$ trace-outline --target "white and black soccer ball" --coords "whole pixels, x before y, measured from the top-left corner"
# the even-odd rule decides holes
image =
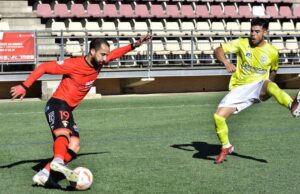
[[[78,181],[76,182],[70,182],[71,186],[73,187],[77,190],[86,190],[90,188],[93,182],[93,175],[90,170],[84,167],[78,167],[74,169],[74,171],[77,175],[78,173]]]

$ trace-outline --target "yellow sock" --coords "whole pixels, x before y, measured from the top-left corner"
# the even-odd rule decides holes
[[[292,99],[287,93],[278,87],[276,83],[272,82],[269,82],[267,87],[267,91],[269,95],[273,96],[277,101],[280,104],[288,108],[290,108],[290,105],[293,100]]]
[[[220,116],[216,114],[214,114],[215,125],[216,127],[216,132],[220,141],[222,145],[223,146],[230,145],[228,135],[228,127],[226,123],[226,119],[225,118]]]

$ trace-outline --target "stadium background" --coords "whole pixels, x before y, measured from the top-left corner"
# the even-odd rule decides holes
[[[102,70],[95,84],[94,92],[102,95],[177,92],[223,91],[227,89],[229,75],[222,66],[213,58],[213,50],[222,42],[226,42],[238,37],[249,36],[251,18],[258,17],[267,18],[270,22],[268,41],[279,49],[280,57],[280,67],[277,80],[281,87],[287,89],[300,88],[300,82],[299,76],[300,70],[299,48],[300,28],[300,1],[284,0],[174,0],[154,0],[134,1],[124,0],[120,1],[112,0],[102,1],[96,0],[80,1],[28,0],[6,1],[0,0],[0,32],[33,32],[35,36],[35,62],[0,62],[0,98],[9,98],[9,88],[26,78],[36,65],[46,61],[60,60],[69,57],[84,55],[88,50],[88,42],[95,37],[105,37],[111,44],[111,48],[125,45],[136,40],[139,36],[148,32],[154,36],[151,43],[142,47],[111,63]],[[39,97],[48,98],[56,87],[60,76],[45,75],[29,90],[28,97]],[[230,61],[235,62],[235,55],[229,55]]]

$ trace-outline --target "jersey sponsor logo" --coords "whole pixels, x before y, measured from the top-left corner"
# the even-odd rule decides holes
[[[253,73],[261,74],[265,74],[267,71],[267,70],[262,68],[256,67],[254,67],[246,63],[244,64],[241,65],[241,66],[244,72],[248,74]]]
[[[93,85],[93,84],[95,80],[93,80],[88,82],[87,82],[83,85],[79,86],[78,90],[82,91],[83,92],[88,92]]]

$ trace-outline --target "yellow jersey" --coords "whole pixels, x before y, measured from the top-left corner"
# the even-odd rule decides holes
[[[236,53],[237,57],[236,71],[232,74],[229,85],[229,90],[230,90],[238,86],[247,84],[262,80],[266,80],[269,79],[270,71],[278,69],[278,51],[275,47],[268,43],[265,44],[261,47],[251,47],[249,38],[239,38],[229,42],[220,44],[226,54],[232,53]]]

